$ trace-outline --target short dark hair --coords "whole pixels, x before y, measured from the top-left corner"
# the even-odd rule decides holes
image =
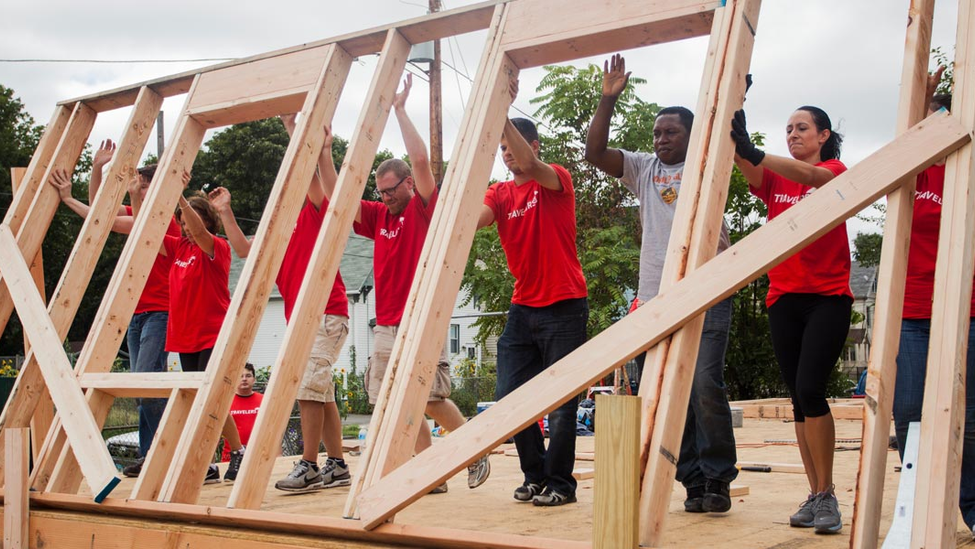
[[[526,118],[514,118],[510,121],[529,144],[535,141],[539,141],[539,136],[536,125],[530,120]]]
[[[201,191],[195,191],[185,198],[190,206],[198,213],[202,220],[206,229],[215,236],[222,228],[218,215],[205,194]],[[182,210],[177,208],[176,217],[178,221],[182,219]]]
[[[943,108],[946,110],[950,111],[951,107],[952,99],[952,94],[948,93],[942,94],[937,94],[933,96],[931,102],[931,106],[936,106],[939,108]]]
[[[689,135],[691,131],[694,117],[693,112],[683,106],[672,106],[661,109],[657,114],[657,117],[665,115],[675,115],[679,116],[680,122],[686,129]]]
[[[154,163],[138,168],[137,171],[140,175],[150,181],[152,180],[159,164]]]
[[[818,107],[806,105],[796,109],[809,112],[818,131],[829,130],[830,136],[820,149],[820,157],[822,161],[840,158],[841,148],[843,136],[837,132],[833,130],[830,119],[826,112]]]
[[[250,371],[252,375],[256,377],[256,373],[254,365],[251,363],[247,362],[246,364],[245,362],[245,370],[246,370]]]

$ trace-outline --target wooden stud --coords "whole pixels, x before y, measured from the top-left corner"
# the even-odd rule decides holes
[[[29,461],[29,428],[9,428],[4,431],[5,440],[4,455],[5,468],[4,472],[3,525],[3,549],[29,549],[29,501],[28,497]]]
[[[747,495],[749,495],[750,491],[749,487],[745,485],[739,485],[731,484],[729,490],[729,497],[741,497]]]
[[[258,412],[241,468],[228,501],[228,507],[254,509],[260,507],[274,465],[312,345],[338,269],[343,249],[348,238],[357,208],[328,208],[303,279],[302,285],[265,393],[265,401]],[[353,204],[362,193],[379,140],[360,137],[381,135],[405,58],[402,38],[392,35],[376,70],[376,78],[365,103],[373,108],[361,112],[359,132],[354,137],[346,157],[348,167],[343,167],[332,200],[333,204]],[[319,60],[318,94],[309,93],[305,112],[321,111],[321,119],[331,121],[352,62],[352,56],[337,46],[330,46],[323,65]],[[301,203],[296,192],[281,197],[282,202]],[[302,135],[297,129],[291,146],[303,146]],[[307,132],[319,133],[320,124],[308,126]],[[296,186],[297,191],[308,187]]]
[[[184,429],[192,407],[196,391],[188,390],[174,389],[169,397],[166,408],[160,422],[160,427],[154,438],[141,472],[132,491],[131,499],[151,501],[156,499],[160,494],[165,478],[167,467],[171,462],[176,450],[176,445]]]
[[[640,470],[640,437],[641,399],[635,396],[618,396],[596,395],[596,404],[599,412],[596,416],[596,450],[592,537],[594,549],[621,549],[638,547],[640,492],[639,488]]]
[[[204,378],[203,372],[153,372],[149,373],[91,373],[79,375],[79,384],[86,389],[95,389],[109,394],[116,398],[168,398],[173,390],[183,389],[195,392],[203,382]]]
[[[373,528],[487,451],[553,409],[566,398],[581,391],[646,348],[655,344],[702,312],[768,270],[778,259],[803,247],[894,188],[901,177],[920,171],[923,166],[971,141],[969,132],[949,117],[933,115],[907,132],[796,205],[693,272],[650,302],[618,322],[481,414],[440,443],[427,450],[412,463],[393,471],[359,497],[359,510],[365,528]]]
[[[42,301],[33,286],[29,270],[19,251],[14,235],[6,226],[0,225],[0,253],[5,259],[0,265],[0,271],[14,301],[23,326],[30,339],[46,384],[57,407],[64,411],[62,417],[69,440],[79,456],[79,463],[97,502],[105,498],[120,481],[115,474],[115,468],[98,428],[86,406],[80,386],[72,374],[71,365],[60,345],[60,340]]]
[[[41,448],[41,458],[35,463],[31,478],[31,488],[37,491],[52,491],[66,493],[77,493],[82,480],[81,471],[71,451],[68,447],[67,438],[59,419],[56,415]],[[115,398],[99,391],[87,391],[86,398],[97,426],[103,426]],[[72,475],[63,474],[64,471],[71,471]],[[52,479],[57,481],[52,484]]]
[[[573,471],[572,476],[578,481],[593,479],[595,476],[595,468],[578,468]]]

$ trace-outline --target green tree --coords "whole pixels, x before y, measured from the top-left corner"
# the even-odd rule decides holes
[[[882,233],[869,233],[859,232],[854,240],[853,259],[864,267],[871,267],[879,265],[881,257],[881,249],[883,237]]]

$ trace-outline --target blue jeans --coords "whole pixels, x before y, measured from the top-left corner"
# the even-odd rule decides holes
[[[131,372],[166,372],[166,361],[169,354],[165,351],[168,311],[150,311],[133,315],[127,330],[127,342],[129,351]],[[139,407],[139,448],[142,457],[146,457],[166,406],[167,399],[149,398],[138,399]]]
[[[903,319],[898,353],[893,412],[899,451],[902,459],[910,422],[921,421],[931,319]],[[969,329],[966,375],[966,404],[959,506],[966,524],[971,529],[975,523],[975,351],[975,319]]]
[[[509,310],[506,326],[498,342],[498,351],[496,399],[501,399],[583,344],[587,338],[586,332],[589,310],[587,298],[565,300],[543,307],[530,307],[512,304]],[[577,394],[549,413],[550,446],[546,452],[543,434],[537,425],[531,425],[514,436],[521,467],[526,482],[542,484],[565,496],[575,494],[577,482],[572,476],[575,459],[577,406],[578,398]]]

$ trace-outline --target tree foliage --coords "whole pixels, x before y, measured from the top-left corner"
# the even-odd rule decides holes
[[[881,249],[883,236],[879,233],[869,233],[859,232],[854,240],[853,259],[859,263],[864,267],[871,267],[879,265],[881,256]]]

